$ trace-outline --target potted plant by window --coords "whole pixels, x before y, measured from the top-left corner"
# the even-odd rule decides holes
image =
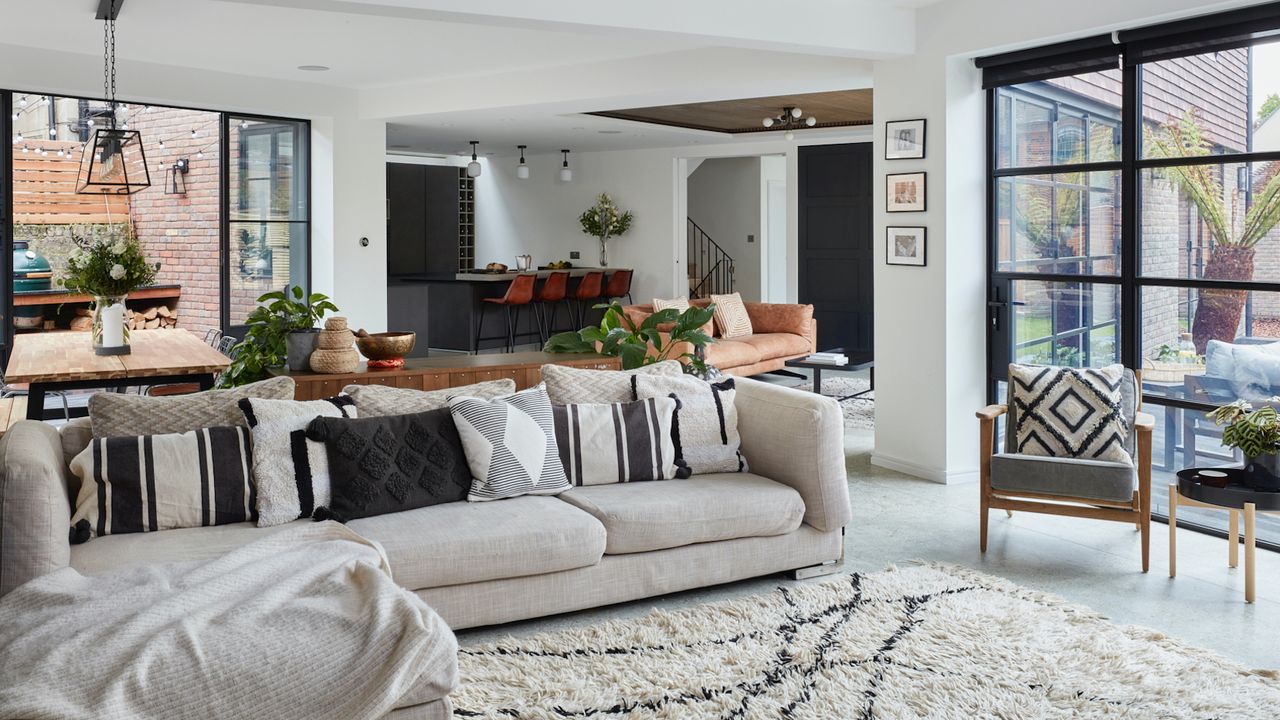
[[[608,267],[607,243],[610,237],[622,235],[629,230],[634,216],[630,211],[620,211],[607,193],[601,193],[596,200],[596,204],[582,213],[579,219],[584,233],[596,237],[600,245],[599,267]]]
[[[154,283],[160,265],[147,262],[139,242],[130,230],[123,235],[89,240],[74,238],[77,247],[68,258],[59,283],[69,290],[87,295],[93,298],[91,337],[95,353],[101,355],[121,355],[130,353],[129,336],[125,302],[128,294],[135,289]]]
[[[219,387],[233,387],[262,379],[271,367],[285,366],[294,371],[306,370],[311,352],[315,349],[319,323],[327,312],[335,312],[339,309],[323,293],[306,294],[300,286],[293,286],[284,290],[267,293],[257,299],[259,306],[248,315],[246,325],[248,329],[244,338],[231,349],[231,365],[219,377]]]
[[[599,353],[604,355],[620,357],[623,369],[628,370],[669,359],[688,359],[686,370],[704,377],[720,373],[704,362],[701,351],[713,340],[701,329],[712,319],[714,306],[692,307],[682,312],[672,308],[654,312],[637,325],[624,313],[620,304],[616,302],[608,305],[601,304],[594,307],[605,310],[600,325],[552,335],[545,344],[543,351],[553,353]],[[674,353],[683,343],[693,347],[693,352]],[[658,326],[669,326],[669,331],[660,331]]]
[[[1246,485],[1255,490],[1280,491],[1280,456],[1277,452],[1280,441],[1280,419],[1275,406],[1280,401],[1280,397],[1273,397],[1265,406],[1255,409],[1248,401],[1240,400],[1217,408],[1208,415],[1217,425],[1224,426],[1222,440],[1224,446],[1239,449],[1245,456],[1243,479]]]

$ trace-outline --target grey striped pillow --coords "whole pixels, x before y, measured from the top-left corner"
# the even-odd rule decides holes
[[[252,444],[248,429],[241,427],[215,427],[174,434],[96,438],[71,462],[71,470],[81,481],[72,522],[72,542],[83,542],[91,537],[243,522],[256,519],[255,501],[256,489],[251,477]]]
[[[570,483],[576,486],[659,480],[688,477],[687,466],[677,457],[672,435],[672,422],[679,403],[673,396],[626,403],[553,405],[556,439],[561,460]]]
[[[555,495],[569,488],[554,435],[551,403],[545,391],[534,389],[491,400],[466,397],[450,398],[449,406],[462,443],[472,477],[468,501],[486,501],[528,494]]]

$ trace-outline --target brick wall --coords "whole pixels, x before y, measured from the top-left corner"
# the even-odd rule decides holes
[[[151,173],[152,187],[132,196],[131,213],[136,231],[147,255],[162,264],[157,282],[181,284],[182,290],[179,312],[179,326],[201,335],[209,328],[220,327],[219,228],[219,171],[218,114],[180,109],[151,107],[148,111],[135,113],[130,119],[130,128],[142,131]],[[172,177],[169,170],[175,161],[184,158],[189,161],[185,195],[172,194]],[[192,128],[198,132],[196,138],[191,136]]]

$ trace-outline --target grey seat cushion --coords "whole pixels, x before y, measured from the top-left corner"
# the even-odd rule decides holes
[[[607,533],[606,554],[627,554],[737,538],[781,535],[797,530],[803,518],[806,507],[799,493],[790,487],[750,473],[720,473],[696,476],[687,480],[630,483],[577,487],[558,496],[560,500],[588,512],[602,523]]]
[[[525,496],[482,503],[450,503],[350,521],[347,526],[364,537],[379,542],[386,551],[396,583],[411,590],[555,572],[597,564],[605,550],[605,528],[591,515],[549,496]]]
[[[1136,479],[1135,467],[1126,463],[1070,458],[1056,458],[1017,454],[999,454],[991,457],[990,480],[993,490],[1009,493],[1026,492],[1122,502],[1131,501]]]

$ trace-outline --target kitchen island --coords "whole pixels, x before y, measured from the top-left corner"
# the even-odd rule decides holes
[[[429,348],[468,353],[473,346],[478,321],[484,298],[495,298],[503,296],[517,272],[492,273],[478,271],[388,276],[388,330],[411,330],[417,333],[418,343],[410,357],[426,357]],[[538,343],[538,333],[532,306],[523,306],[516,331],[516,343]],[[482,333],[486,337],[504,335],[505,323],[502,307],[488,308]],[[570,273],[567,295],[572,296],[582,276],[593,271],[603,271],[607,276],[622,268],[594,268],[576,267],[560,271]],[[554,332],[571,329],[567,303],[561,303],[555,314]],[[505,341],[497,336],[480,342],[480,349],[503,347]],[[541,281],[557,270],[528,271],[537,275]],[[599,310],[588,313],[587,322],[599,321]]]

